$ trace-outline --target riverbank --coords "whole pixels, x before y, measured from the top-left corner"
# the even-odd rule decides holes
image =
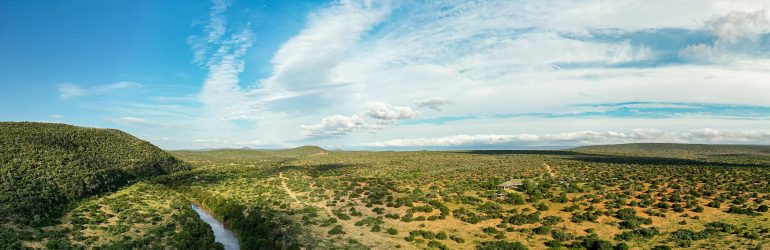
[[[207,210],[203,206],[194,203],[190,203],[190,204],[194,211],[198,214],[200,219],[202,220],[210,226],[213,232],[215,237],[215,241],[223,244],[226,250],[240,250],[240,243],[233,231],[232,231],[221,221],[214,216],[211,212]]]

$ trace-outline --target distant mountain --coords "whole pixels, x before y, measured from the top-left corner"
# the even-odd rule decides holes
[[[0,122],[0,223],[6,220],[24,224],[37,225],[45,225],[59,218],[69,203],[92,195],[115,190],[138,179],[189,169],[189,165],[178,160],[166,152],[151,144],[119,130],[88,128],[62,124],[19,122]]]

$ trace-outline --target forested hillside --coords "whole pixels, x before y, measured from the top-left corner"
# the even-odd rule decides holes
[[[189,166],[153,145],[119,130],[88,128],[61,124],[18,122],[0,122],[0,223],[9,222],[30,225],[43,225],[52,223],[63,214],[68,204],[88,196],[114,190],[138,179],[189,169]]]

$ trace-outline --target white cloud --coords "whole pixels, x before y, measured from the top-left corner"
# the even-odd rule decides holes
[[[682,50],[680,54],[684,57],[702,61],[721,62],[728,60],[736,54],[731,51],[738,49],[746,50],[751,47],[759,48],[763,45],[758,44],[760,36],[770,33],[770,18],[766,9],[762,9],[754,12],[745,12],[737,11],[731,12],[725,16],[712,19],[706,22],[706,29],[708,30],[718,38],[713,44],[698,44],[689,46]]]
[[[63,119],[64,117],[63,115],[57,114],[53,114],[49,116],[50,118],[55,119]]]
[[[312,125],[301,125],[300,128],[303,129],[303,135],[309,138],[337,137],[349,134],[355,132],[368,132],[373,133],[389,125],[395,125],[398,120],[411,119],[419,115],[418,112],[407,106],[394,106],[386,103],[378,102],[368,102],[366,105],[366,110],[358,113],[351,116],[335,115],[324,117],[320,123]],[[367,117],[372,119],[366,119]]]
[[[375,123],[371,123],[366,121],[358,115],[348,116],[334,115],[323,118],[320,123],[313,125],[301,125],[301,127],[304,131],[303,134],[308,137],[313,138],[318,138],[340,136],[359,131],[375,131],[383,128]]]
[[[708,22],[707,25],[712,32],[719,37],[718,43],[722,43],[733,44],[738,42],[743,39],[756,39],[758,35],[770,32],[770,20],[766,9],[754,12],[732,12],[725,16],[724,17],[716,18]]]
[[[244,68],[243,56],[253,43],[253,34],[249,31],[245,29],[242,33],[236,34],[221,47],[218,53],[222,55],[217,62],[212,63],[209,67],[209,74],[206,79],[202,90],[199,96],[201,101],[212,115],[224,120],[243,119],[249,119],[256,108],[252,101],[248,98],[246,93],[241,89],[239,76],[242,72]]]
[[[72,83],[63,83],[58,85],[58,89],[60,93],[60,98],[64,99],[81,96],[85,95],[86,93],[79,85]]]
[[[141,87],[142,85],[138,83],[132,82],[117,82],[113,83],[93,86],[85,88],[77,84],[71,83],[63,83],[58,85],[58,89],[60,93],[60,98],[65,99],[82,96],[99,94],[103,94],[111,92],[122,89],[131,88]]]
[[[401,139],[373,142],[362,144],[368,147],[444,147],[498,145],[539,146],[567,146],[649,142],[692,143],[758,143],[765,144],[770,143],[770,132],[752,131],[739,131],[735,132],[721,131],[706,128],[698,130],[679,132],[672,132],[648,129],[644,130],[635,130],[628,132],[620,132],[608,131],[604,132],[580,131],[555,134],[536,135],[532,134],[492,135],[459,135],[431,138]]]
[[[123,81],[121,82],[117,82],[109,84],[102,85],[96,86],[92,88],[88,91],[98,93],[110,92],[111,91],[129,88],[141,87],[142,85],[138,83],[134,82],[127,82]]]
[[[442,97],[428,97],[430,98],[426,98],[415,101],[415,105],[420,108],[428,108],[432,109],[436,111],[442,111],[444,105],[449,104],[452,102],[446,98]]]
[[[395,106],[388,104],[380,102],[368,102],[367,105],[367,109],[366,114],[371,117],[376,119],[385,120],[395,120],[410,119],[415,117],[420,113],[413,110],[407,106]]]
[[[271,74],[250,87],[241,83],[250,49],[256,38],[247,28],[240,32],[226,25],[227,4],[214,3],[200,36],[190,39],[192,50],[209,72],[198,98],[205,110],[194,122],[197,127],[187,141],[193,138],[220,138],[218,144],[237,141],[240,137],[257,138],[267,145],[284,145],[310,138],[324,138],[316,142],[340,145],[354,141],[386,141],[391,138],[486,133],[505,135],[557,135],[560,129],[540,130],[546,120],[479,123],[471,120],[461,126],[443,125],[425,126],[417,136],[408,134],[414,123],[396,121],[417,117],[419,108],[435,110],[448,117],[484,117],[502,113],[553,112],[567,113],[581,108],[574,104],[627,102],[631,101],[724,103],[769,105],[770,87],[763,81],[769,77],[766,61],[753,58],[741,58],[721,64],[664,65],[648,67],[622,67],[656,59],[657,51],[629,40],[591,37],[592,31],[603,30],[613,34],[671,28],[696,31],[711,27],[725,37],[747,38],[746,33],[762,29],[734,25],[725,28],[709,21],[729,16],[731,12],[754,13],[770,6],[770,2],[756,1],[649,0],[463,1],[399,2],[394,4],[371,1],[338,1],[309,15],[307,24],[273,54]],[[682,51],[682,55],[717,57],[725,53],[707,44]],[[633,127],[637,121],[620,119],[616,128],[606,128],[603,124],[579,130],[597,130]],[[441,120],[436,112],[425,112],[425,120]],[[415,107],[393,106],[385,103],[411,104]],[[359,106],[373,101],[383,102],[363,108]],[[732,29],[742,30],[737,32],[718,31]],[[504,130],[515,126],[517,131]]]

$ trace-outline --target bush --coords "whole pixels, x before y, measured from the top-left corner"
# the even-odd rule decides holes
[[[330,230],[328,232],[329,235],[334,235],[345,234],[341,225],[338,225],[336,226]]]
[[[701,206],[697,206],[691,211],[698,213],[702,213],[704,210],[705,209]]]
[[[527,248],[522,244],[518,242],[496,241],[490,241],[486,242],[483,242],[477,245],[476,248],[478,250],[526,250]]]
[[[661,233],[654,227],[650,227],[652,228],[642,228],[636,229],[632,231],[627,231],[622,233],[615,236],[615,240],[622,241],[627,241],[645,239],[649,239]]]
[[[746,208],[742,208],[732,205],[731,204],[729,208],[727,211],[728,213],[737,214],[749,215],[753,216],[760,215],[752,209]]]
[[[540,217],[539,219],[540,213],[538,212],[534,212],[536,213],[528,214],[516,214],[508,218],[507,218],[506,222],[515,225],[533,224],[540,221]]]
[[[541,226],[533,229],[533,231],[535,234],[544,235],[550,233],[551,229],[551,227],[549,226]]]
[[[458,243],[465,243],[465,240],[464,239],[459,237],[455,235],[451,235],[453,236],[450,236],[450,239]]]
[[[450,249],[447,246],[437,241],[433,240],[426,244],[429,246],[427,247],[442,249]]]

